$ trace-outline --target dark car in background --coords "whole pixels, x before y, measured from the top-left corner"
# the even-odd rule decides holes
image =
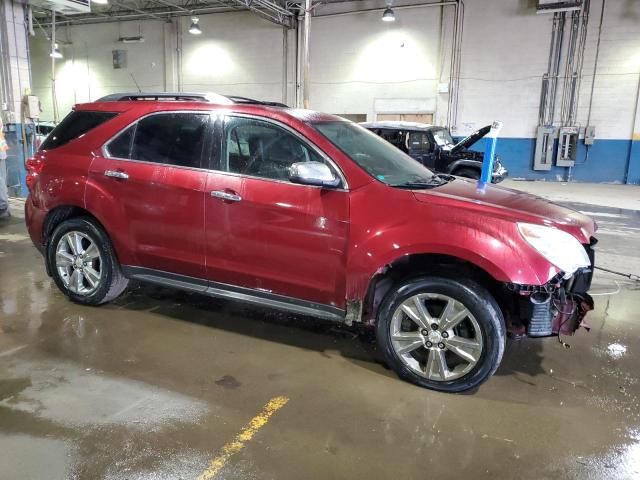
[[[359,124],[385,139],[421,163],[434,171],[475,179],[480,178],[484,153],[467,149],[490,132],[491,125],[483,127],[456,144],[447,128],[413,122],[397,121],[383,121],[381,122],[365,122]],[[493,168],[492,183],[499,183],[509,174],[496,155]]]

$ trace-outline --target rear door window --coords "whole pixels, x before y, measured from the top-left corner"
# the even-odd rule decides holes
[[[90,111],[72,111],[51,132],[42,144],[41,149],[46,150],[54,149],[66,144],[72,140],[80,137],[105,122],[115,117],[119,114],[114,112]]]
[[[205,137],[210,117],[208,113],[177,112],[151,115],[140,120],[136,126],[129,159],[180,166],[200,168]],[[123,131],[124,137],[117,145],[121,150],[125,148],[128,131]],[[114,154],[109,144],[109,153]]]
[[[132,142],[134,137],[136,125],[134,124],[123,131],[108,144],[107,147],[108,156],[116,158],[127,159],[131,159],[131,154]]]

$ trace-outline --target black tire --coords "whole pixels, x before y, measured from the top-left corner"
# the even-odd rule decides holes
[[[47,245],[46,258],[49,270],[58,288],[74,302],[85,305],[98,305],[106,303],[115,299],[127,288],[129,280],[123,275],[110,240],[105,231],[90,217],[78,217],[63,221],[55,229]],[[63,280],[56,266],[56,250],[62,239],[68,232],[78,232],[84,235],[94,243],[100,254],[100,268],[101,276],[98,284],[93,291],[87,294],[79,294],[70,290]]]
[[[419,386],[439,391],[455,393],[473,389],[488,379],[497,369],[503,356],[506,334],[504,321],[501,310],[493,297],[485,288],[474,282],[466,279],[460,280],[441,277],[420,277],[403,282],[392,289],[385,298],[378,312],[376,323],[376,333],[377,341],[390,367],[402,378]],[[480,328],[483,344],[482,351],[476,364],[469,372],[454,380],[446,381],[429,379],[416,373],[403,361],[394,348],[391,339],[391,323],[395,310],[406,300],[420,293],[429,293],[447,296],[459,302],[472,314]],[[427,348],[426,355],[432,355]]]
[[[481,173],[479,170],[472,168],[461,168],[457,170],[456,169],[455,175],[458,176],[464,177],[476,180],[480,179]]]

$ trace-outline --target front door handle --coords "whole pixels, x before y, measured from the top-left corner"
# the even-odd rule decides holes
[[[130,177],[129,176],[128,174],[122,171],[116,170],[106,170],[104,173],[105,176],[115,178],[126,180]]]
[[[218,198],[229,201],[238,202],[242,200],[242,197],[236,194],[231,193],[223,191],[212,191],[211,194],[212,197]]]

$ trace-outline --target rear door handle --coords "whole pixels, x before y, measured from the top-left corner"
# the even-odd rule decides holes
[[[130,177],[128,174],[122,171],[114,170],[106,170],[104,173],[105,176],[115,178],[126,180]]]
[[[231,193],[223,191],[211,191],[211,196],[217,198],[224,200],[236,202],[242,201],[242,197],[236,194]]]

